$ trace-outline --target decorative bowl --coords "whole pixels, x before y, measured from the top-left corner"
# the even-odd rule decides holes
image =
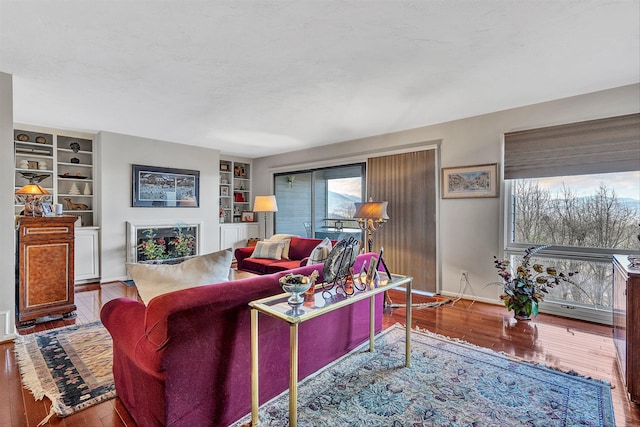
[[[280,284],[283,290],[291,295],[288,300],[288,304],[294,306],[302,304],[305,300],[300,296],[309,289],[314,282],[307,277],[302,275],[290,274],[283,276],[279,279]]]

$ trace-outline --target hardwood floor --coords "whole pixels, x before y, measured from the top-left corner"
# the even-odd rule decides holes
[[[617,368],[610,327],[543,314],[529,322],[515,322],[502,306],[461,300],[435,308],[413,308],[413,326],[425,329],[528,360],[538,362],[564,370],[573,370],[580,374],[608,381],[612,384],[612,393],[617,426],[640,426],[640,406],[630,403],[626,398]],[[22,387],[12,342],[0,343],[0,361],[3,367],[0,373],[0,426],[36,426],[49,412],[50,403],[47,398],[36,402],[31,393]],[[76,295],[77,315],[76,319],[58,320],[38,324],[33,328],[20,332],[21,334],[98,320],[100,308],[109,300],[122,296],[135,298],[135,289],[120,282],[115,282],[101,285],[78,287]],[[91,407],[65,418],[52,417],[45,426],[136,426],[118,398]],[[383,322],[385,328],[404,321],[405,308],[394,308],[385,310]],[[391,291],[389,295],[394,302],[403,302],[404,296],[400,291]],[[414,302],[430,301],[427,297],[415,295]]]

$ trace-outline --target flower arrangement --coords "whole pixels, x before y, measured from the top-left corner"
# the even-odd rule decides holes
[[[572,277],[579,272],[560,273],[553,267],[545,267],[538,263],[531,264],[531,258],[536,254],[549,246],[527,248],[520,264],[516,267],[515,275],[510,268],[510,263],[508,259],[498,259],[494,256],[495,266],[498,270],[498,274],[503,280],[503,293],[499,296],[509,311],[513,310],[517,318],[527,319],[530,315],[538,315],[538,304],[544,300],[544,295],[548,293],[549,289],[563,282],[574,284]]]

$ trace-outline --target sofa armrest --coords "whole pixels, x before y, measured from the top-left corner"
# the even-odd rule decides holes
[[[146,338],[145,329],[146,308],[144,304],[128,298],[117,298],[106,303],[100,313],[101,321],[112,337],[113,344],[118,346],[118,351],[126,354],[129,359],[134,362],[144,371],[154,376],[160,376],[160,354],[157,347],[153,346]]]
[[[234,253],[237,263],[238,269],[242,269],[242,261],[246,258],[250,257],[254,251],[255,247],[240,247],[242,248],[237,248]]]

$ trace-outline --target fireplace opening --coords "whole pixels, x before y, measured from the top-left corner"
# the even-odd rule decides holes
[[[180,262],[185,259],[199,254],[200,243],[199,238],[200,231],[199,224],[134,224],[129,221],[127,235],[128,257],[127,262],[164,263]]]

